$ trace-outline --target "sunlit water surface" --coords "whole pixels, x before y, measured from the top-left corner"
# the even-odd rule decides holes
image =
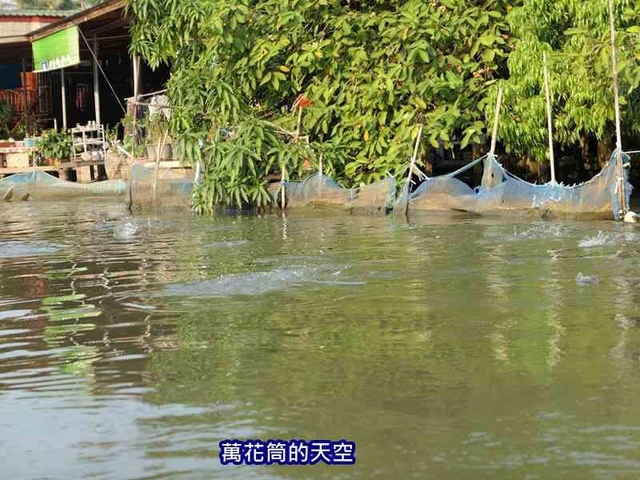
[[[634,478],[640,469],[640,227],[610,222],[551,222],[446,216],[413,218],[314,213],[287,216],[194,218],[184,214],[132,215],[116,203],[85,202],[15,203],[0,205],[0,464],[2,478],[189,479],[230,478]],[[357,464],[352,467],[222,467],[218,458],[218,442],[225,438],[346,439],[357,441]]]

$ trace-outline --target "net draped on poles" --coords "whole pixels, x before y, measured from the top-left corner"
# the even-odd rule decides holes
[[[181,207],[189,208],[191,204],[194,180],[193,172],[182,169],[176,170],[168,168],[156,168],[155,164],[142,165],[137,163],[132,163],[131,168],[129,195],[132,207],[148,207],[157,208],[168,207],[172,208]]]
[[[288,181],[284,183],[287,208],[296,208],[306,206],[332,206],[347,209],[363,209],[371,211],[386,211],[392,208],[395,196],[396,182],[394,178],[390,176],[382,180],[363,187],[351,188],[341,187],[336,181],[321,173],[316,173],[299,182]]]
[[[569,186],[556,183],[534,184],[521,179],[507,171],[497,160],[495,156],[486,155],[449,174],[428,178],[411,194],[407,194],[407,186],[401,195],[396,207],[406,207],[407,201],[410,209],[439,211],[448,210],[457,210],[481,214],[490,213],[525,211],[537,211],[543,213],[555,213],[565,215],[597,215],[618,217],[622,209],[622,198],[629,204],[632,188],[628,180],[628,172],[626,166],[629,156],[620,154],[622,166],[618,164],[618,152],[614,152],[602,170],[590,180],[580,184]],[[481,185],[474,189],[455,177],[482,162],[484,168]]]
[[[63,180],[39,170],[33,170],[27,172],[16,174],[0,179],[0,197],[8,195],[22,197],[28,194],[30,199],[52,199],[82,196],[119,196],[125,194],[128,184],[122,180],[109,180],[84,184]]]

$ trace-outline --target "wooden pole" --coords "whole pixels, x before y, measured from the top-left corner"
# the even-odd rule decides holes
[[[135,150],[137,138],[137,134],[136,129],[137,118],[138,98],[140,94],[139,88],[140,88],[140,56],[134,56],[132,64],[133,72],[133,96],[132,129],[131,136],[132,134],[132,148],[131,157],[135,162]]]
[[[493,157],[495,153],[499,123],[499,119],[502,100],[503,94],[503,88],[499,88],[498,96],[495,110],[494,123],[492,133],[491,145],[490,150],[490,156]]]
[[[26,63],[24,57],[22,60],[22,89],[23,97],[24,113],[25,133],[28,138],[29,135],[29,129],[28,106],[28,97],[27,86]]]
[[[133,94],[136,99],[140,94],[140,87],[139,89],[140,81],[140,57],[136,55],[132,60],[133,76]]]
[[[547,116],[549,151],[551,178],[551,183],[554,184],[556,183],[554,154],[553,143],[552,109],[551,102],[550,86],[546,51],[543,55],[544,79],[545,87],[546,104]]]
[[[284,212],[285,208],[286,197],[285,186],[286,172],[286,168],[283,164],[282,168],[281,179],[281,208]]]
[[[284,212],[285,209],[286,197],[286,190],[285,186],[286,176],[286,168],[283,164],[282,168],[281,179],[281,208]],[[295,133],[295,141],[298,142],[300,136],[301,130],[302,118],[303,108],[300,106],[298,106],[297,126]]]
[[[157,194],[157,188],[159,173],[159,166],[161,154],[166,142],[168,135],[168,130],[164,130],[162,138],[158,140],[156,147],[156,154],[155,171],[153,187],[153,206],[155,207],[156,198]],[[157,115],[163,115],[160,111]]]
[[[133,85],[133,95],[132,118],[131,145],[131,162],[129,180],[129,211],[132,211],[133,199],[133,171],[136,160],[136,154],[135,156],[137,138],[136,131],[137,115],[139,88],[139,71],[140,67],[139,56],[134,56],[132,61]]]
[[[622,164],[622,150],[621,127],[619,93],[617,65],[615,42],[615,25],[614,0],[609,0],[610,24],[611,48],[611,55],[613,75],[614,100],[616,132],[616,149],[617,153],[616,160],[616,166],[618,181],[619,183],[617,187],[620,198],[620,216],[624,216],[628,209],[626,202],[626,188],[624,180],[624,168]]]
[[[620,110],[619,97],[618,80],[617,63],[615,43],[615,27],[614,4],[614,0],[609,0],[610,20],[611,50],[611,55],[613,74],[613,79],[615,114],[616,136],[616,147],[620,152],[622,149],[621,131]]]
[[[100,97],[99,86],[98,57],[99,53],[98,48],[98,42],[95,34],[93,37],[93,48],[95,56],[93,59],[93,79],[94,99],[95,117],[97,125],[101,125],[101,120]]]
[[[62,116],[63,130],[66,131],[68,127],[67,122],[66,94],[64,68],[60,69],[61,83],[61,92],[62,112]]]
[[[419,124],[418,134],[415,141],[413,154],[412,155],[409,170],[407,177],[407,196],[405,210],[405,214],[408,214],[409,204],[409,199],[411,180],[412,174],[416,163],[423,130],[423,124]]]
[[[301,133],[301,131],[302,115],[303,111],[302,107],[298,107],[298,115],[297,122],[296,135],[296,139],[297,141],[299,137]]]

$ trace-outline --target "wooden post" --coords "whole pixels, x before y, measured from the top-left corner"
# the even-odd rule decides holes
[[[95,117],[97,125],[101,125],[100,97],[99,87],[98,62],[98,57],[99,53],[98,48],[98,42],[95,34],[93,37],[93,48],[94,52],[93,65],[93,81],[94,97]]]
[[[132,60],[133,74],[133,95],[136,99],[140,94],[140,87],[139,89],[140,81],[140,57],[136,55]]]
[[[409,170],[407,177],[407,196],[405,210],[405,214],[408,215],[409,203],[409,199],[411,180],[412,174],[416,163],[423,130],[423,124],[420,123],[417,137],[414,146],[414,150],[411,159]]]
[[[609,0],[610,22],[611,54],[613,77],[614,100],[616,132],[616,149],[617,153],[616,160],[616,166],[618,181],[617,189],[620,197],[620,216],[623,217],[629,209],[626,203],[626,188],[624,180],[624,168],[622,164],[622,150],[621,127],[619,93],[617,65],[615,42],[615,25],[614,0]]]
[[[303,109],[300,105],[298,108],[297,128],[296,131],[296,142],[299,138],[301,133],[301,129],[302,117]]]
[[[281,177],[281,208],[284,212],[285,208],[286,197],[285,186],[286,172],[286,168],[283,164],[282,168]]]
[[[131,144],[131,163],[128,186],[129,184],[129,203],[128,208],[131,212],[133,203],[133,184],[134,180],[133,175],[133,170],[136,160],[136,146],[137,136],[136,132],[138,100],[139,90],[139,78],[140,60],[139,56],[134,56],[132,65],[133,73],[133,96],[132,119]]]
[[[153,206],[155,207],[156,198],[157,194],[157,188],[159,172],[159,166],[161,154],[166,142],[168,136],[168,132],[169,131],[165,130],[162,137],[158,142],[156,146],[156,159],[154,180],[153,187]],[[157,114],[162,114],[161,112]]]
[[[24,114],[25,132],[26,136],[29,136],[29,129],[28,106],[28,95],[27,88],[26,67],[26,63],[24,57],[22,60],[22,87],[24,110]]]
[[[60,69],[61,81],[61,92],[62,112],[62,116],[63,130],[66,131],[68,127],[67,122],[66,96],[66,94],[64,68]]]
[[[543,54],[543,62],[546,102],[547,118],[548,130],[549,152],[550,163],[551,181],[552,185],[556,183],[555,168],[553,141],[552,111],[550,91],[550,86],[546,51]]]
[[[281,208],[284,212],[286,201],[286,191],[285,187],[286,175],[286,168],[283,164],[281,175]],[[297,126],[295,133],[295,142],[297,143],[300,137],[301,131],[302,118],[303,108],[300,106],[298,106]]]
[[[499,88],[498,96],[495,111],[494,123],[492,133],[491,145],[490,150],[490,155],[492,158],[495,154],[495,151],[497,142],[497,138],[499,123],[499,119],[502,100],[503,94],[503,88]]]
[[[614,4],[614,0],[609,0],[610,20],[611,51],[612,68],[613,72],[615,117],[616,133],[616,147],[620,152],[622,149],[621,131],[620,110],[619,97],[618,80],[617,63],[615,43],[615,27]]]
[[[140,94],[139,88],[140,84],[140,57],[136,55],[133,59],[133,96],[132,129],[131,136],[132,134],[132,148],[131,157],[134,162],[136,158],[135,152],[137,137],[136,127],[137,119],[138,98]]]

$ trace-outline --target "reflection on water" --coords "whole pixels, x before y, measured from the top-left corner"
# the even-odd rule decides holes
[[[640,269],[637,226],[611,223],[537,222],[458,216],[437,216],[412,219],[318,214],[256,217],[189,218],[183,215],[129,216],[121,205],[88,202],[5,204],[0,229],[0,426],[0,463],[7,478],[376,478],[546,477],[634,475],[640,467],[640,376]],[[356,467],[221,467],[216,446],[224,438],[345,438],[358,442]],[[577,273],[601,279],[599,283],[582,286],[576,283]]]

